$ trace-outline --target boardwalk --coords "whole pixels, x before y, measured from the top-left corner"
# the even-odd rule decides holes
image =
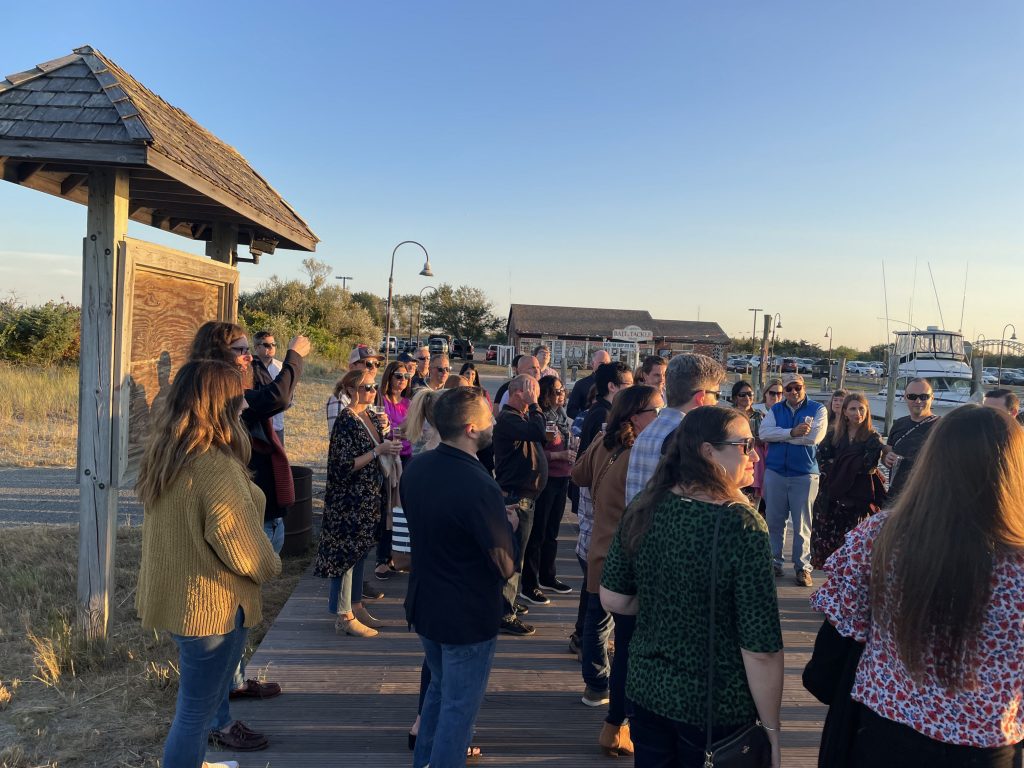
[[[406,576],[379,583],[386,598],[367,603],[374,615],[390,623],[376,639],[356,639],[334,634],[334,617],[327,613],[326,582],[306,573],[248,666],[249,676],[262,675],[283,685],[284,693],[275,700],[233,703],[233,715],[272,738],[269,750],[231,756],[244,768],[302,768],[318,766],[358,766],[362,768],[404,768],[412,762],[406,745],[408,729],[415,718],[422,652],[416,635],[407,631],[402,610]],[[567,638],[575,621],[578,593],[554,597],[551,606],[532,607],[527,619],[537,627],[537,634],[528,638],[500,637],[486,698],[479,717],[474,741],[485,754],[473,766],[630,766],[632,758],[604,758],[595,744],[605,710],[582,706],[579,664],[567,649]],[[786,682],[783,705],[783,762],[787,767],[815,765],[824,711],[800,685],[799,675],[808,657],[819,621],[807,607],[808,591],[781,579],[779,593],[786,651]],[[566,522],[560,547],[560,576],[578,590],[580,577],[572,552],[573,526]]]

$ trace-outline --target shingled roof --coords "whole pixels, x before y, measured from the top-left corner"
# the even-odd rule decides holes
[[[92,47],[75,48],[74,53],[0,80],[0,154],[4,179],[86,204],[88,195],[85,183],[88,168],[100,164],[132,167],[130,178],[130,218],[196,239],[209,240],[214,222],[239,225],[239,243],[261,240],[276,241],[280,247],[314,251],[318,239],[299,215],[235,150],[205,129],[182,110],[173,107]]]
[[[646,310],[635,310],[514,304],[510,306],[509,320],[514,315],[516,333],[523,334],[573,336],[585,338],[611,338],[613,330],[633,325],[653,332],[655,338],[688,342],[729,343],[729,338],[716,322],[657,320]]]

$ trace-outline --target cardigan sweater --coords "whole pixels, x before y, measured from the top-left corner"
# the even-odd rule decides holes
[[[596,595],[599,591],[604,563],[625,509],[625,489],[631,449],[619,447],[610,450],[605,447],[602,439],[595,439],[583,457],[574,465],[571,478],[579,487],[589,489],[593,505],[593,523],[587,556],[587,591]]]
[[[233,458],[215,448],[196,456],[180,470],[158,500],[144,508],[142,557],[136,599],[137,612],[145,629],[165,630],[181,636],[204,636],[226,634],[234,630],[237,608],[244,610],[244,627],[252,627],[262,620],[260,585],[281,573],[281,563],[263,530],[265,495],[249,480],[246,469]]]

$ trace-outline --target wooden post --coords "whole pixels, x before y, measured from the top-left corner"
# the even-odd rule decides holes
[[[118,443],[113,434],[113,388],[115,347],[117,330],[116,295],[119,244],[126,235],[128,218],[129,176],[127,169],[104,167],[90,169],[87,235],[84,242],[80,364],[80,399],[78,425],[78,479],[80,490],[80,519],[78,593],[78,618],[88,640],[104,640],[107,633],[117,517],[117,490]]]
[[[213,225],[212,239],[206,244],[206,255],[215,260],[234,266],[237,260],[237,251],[238,229],[237,225],[218,222]]]

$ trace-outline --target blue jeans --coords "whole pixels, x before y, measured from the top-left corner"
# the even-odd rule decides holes
[[[512,619],[516,616],[514,605],[521,588],[521,581],[524,558],[527,544],[532,530],[534,517],[534,510],[528,510],[518,509],[519,525],[514,534],[518,543],[516,566],[515,572],[506,582],[503,588],[504,619]]]
[[[613,614],[615,645],[615,652],[611,667],[609,679],[609,688],[610,698],[608,714],[605,721],[616,726],[622,725],[630,716],[631,705],[626,698],[626,682],[629,654],[629,648],[636,624],[636,615]]]
[[[168,768],[200,768],[205,754],[208,735],[211,729],[221,730],[232,722],[228,706],[228,690],[232,675],[245,644],[248,630],[244,628],[244,613],[240,607],[236,613],[235,628],[227,634],[195,637],[171,635],[179,650],[180,679],[175,714],[164,748],[162,765]]]
[[[610,669],[608,660],[607,645],[613,626],[613,617],[602,607],[599,594],[588,593],[586,610],[581,641],[582,651],[582,675],[585,685],[596,691],[608,691]]]
[[[630,735],[635,749],[634,768],[701,768],[704,764],[704,750],[706,742],[705,725],[688,724],[673,720],[636,706],[630,722]],[[731,735],[745,725],[740,724],[725,726],[712,726],[712,740],[716,741]]]
[[[764,478],[763,494],[766,501],[766,515],[774,564],[780,567],[784,565],[783,552],[787,519],[792,521],[794,534],[792,558],[795,571],[812,570],[810,559],[810,538],[812,522],[812,509],[818,490],[819,475],[803,475],[788,477],[767,469]]]
[[[283,518],[280,517],[264,522],[264,530],[273,547],[275,553],[280,553],[284,543],[285,537],[285,528]]]
[[[439,644],[420,635],[431,677],[422,708],[420,725],[413,757],[413,768],[464,768],[476,718],[483,700],[496,645],[496,638],[473,644]]]
[[[361,603],[364,571],[366,557],[365,555],[341,577],[332,577],[330,581],[329,602],[328,609],[331,614],[347,613],[351,612],[353,603]],[[351,598],[354,590],[356,595],[355,599]]]

